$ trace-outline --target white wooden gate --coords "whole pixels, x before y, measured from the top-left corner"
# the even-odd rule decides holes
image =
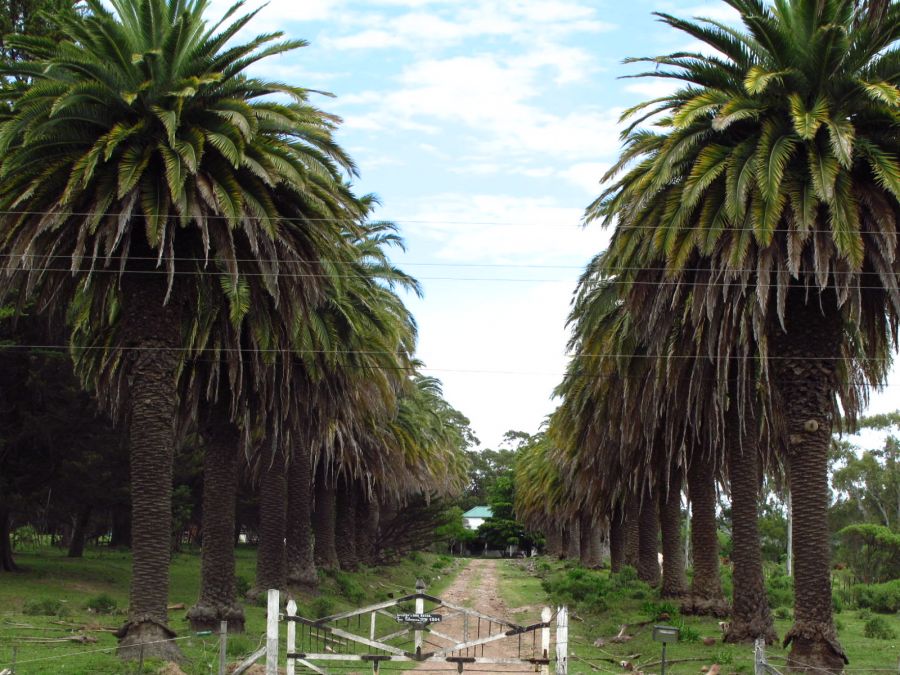
[[[379,673],[382,664],[396,662],[449,663],[461,674],[468,665],[485,664],[520,665],[545,675],[549,675],[552,658],[551,645],[551,624],[556,623],[555,674],[565,675],[567,671],[568,613],[564,606],[554,612],[548,607],[544,607],[539,621],[529,625],[521,625],[448,602],[425,593],[424,583],[418,582],[416,593],[318,619],[310,619],[298,616],[296,603],[289,601],[284,615],[278,617],[287,624],[286,673],[313,672],[328,675],[328,663],[335,662],[370,664],[373,673]],[[271,620],[275,627],[267,642],[267,664],[278,665],[278,623]],[[270,609],[277,601],[277,591],[270,591]]]

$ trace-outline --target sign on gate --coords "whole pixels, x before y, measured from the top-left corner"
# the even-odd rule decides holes
[[[398,622],[403,623],[428,625],[426,624],[441,622],[444,617],[440,614],[427,614],[405,613],[395,615]]]
[[[403,662],[450,663],[462,674],[469,665],[483,671],[486,664],[520,665],[547,675],[554,652],[557,673],[566,673],[567,649],[567,610],[562,606],[555,612],[545,607],[538,622],[527,625],[520,625],[502,618],[489,616],[426,594],[424,584],[417,584],[416,593],[342,613],[315,619],[296,616],[296,602],[289,602],[284,620],[288,623],[287,638],[287,675],[295,675],[298,666],[304,671],[328,675],[328,664],[334,662],[369,662],[373,673],[378,673],[383,662]],[[269,642],[275,654],[267,654],[267,666],[272,656],[277,661],[278,624]],[[556,621],[556,650],[551,651],[551,626]],[[278,607],[277,591],[270,591],[270,607]],[[412,604],[414,611],[388,612],[390,608],[405,609]]]

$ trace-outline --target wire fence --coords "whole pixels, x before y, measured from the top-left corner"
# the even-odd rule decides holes
[[[122,666],[122,673],[134,672],[139,673],[144,672],[144,648],[165,643],[182,643],[186,641],[199,642],[201,652],[199,658],[184,658],[195,665],[198,660],[208,668],[207,672],[224,675],[229,660],[246,661],[265,642],[265,636],[261,637],[255,649],[237,654],[228,654],[228,638],[227,627],[224,621],[219,632],[203,631],[171,638],[131,644],[128,649],[138,650],[138,658],[133,660],[133,666]],[[37,657],[18,658],[19,650],[35,645],[26,634],[0,637],[0,644],[11,643],[10,656],[8,662],[0,655],[0,675],[24,675],[37,665],[56,661],[77,659],[86,656],[100,654],[115,654],[120,649],[119,645],[77,650],[69,650],[61,653],[47,654]],[[71,645],[71,639],[57,643],[40,643],[41,650],[49,647],[63,647]],[[32,631],[43,632],[49,629],[42,627],[31,627]],[[10,627],[21,632],[23,627]]]

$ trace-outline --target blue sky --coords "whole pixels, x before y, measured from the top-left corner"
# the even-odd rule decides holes
[[[311,42],[305,49],[263,62],[256,70],[260,75],[335,94],[316,103],[344,119],[338,138],[359,165],[358,191],[377,193],[383,205],[378,216],[398,223],[409,250],[396,260],[423,283],[425,300],[408,299],[420,327],[419,355],[444,385],[445,397],[470,418],[481,443],[494,448],[508,428],[534,432],[554,406],[549,395],[565,369],[565,319],[576,278],[586,262],[604,247],[608,236],[597,226],[579,227],[582,211],[599,192],[599,179],[619,150],[617,117],[624,108],[668,91],[666,82],[618,79],[640,68],[620,64],[626,56],[648,56],[696,47],[689,38],[656,22],[652,11],[732,21],[736,15],[722,2],[531,0],[272,0],[250,26],[252,34],[276,29]],[[878,411],[895,408],[890,387],[872,403]],[[232,0],[213,0],[213,14],[220,13]]]

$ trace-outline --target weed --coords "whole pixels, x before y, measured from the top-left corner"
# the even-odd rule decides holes
[[[776,619],[785,620],[789,620],[793,618],[793,614],[791,608],[786,606],[780,606],[775,609],[773,613]]]
[[[310,602],[310,608],[312,613],[315,618],[320,618],[332,614],[335,608],[335,603],[334,599],[326,595],[321,595]]]
[[[334,574],[334,579],[337,585],[339,594],[354,604],[360,604],[364,600],[366,593],[359,583],[352,575],[339,571]]]
[[[23,614],[37,616],[63,616],[69,613],[62,601],[58,599],[44,598],[26,601],[22,610]]]
[[[673,619],[674,617],[678,616],[679,612],[678,608],[671,602],[663,602],[659,603],[651,602],[645,602],[642,607],[642,611],[650,621],[660,621]]]
[[[864,624],[864,633],[867,638],[886,640],[891,640],[897,638],[897,633],[891,627],[883,617],[873,617]]]
[[[690,643],[696,643],[701,640],[701,636],[699,632],[691,626],[687,625],[683,618],[675,624],[679,630],[679,636],[678,638],[679,642]]]
[[[237,575],[235,578],[235,586],[238,597],[245,597],[250,590],[251,589],[251,585],[249,581],[245,576],[241,575]]]
[[[85,605],[85,608],[90,611],[99,614],[111,614],[117,609],[117,603],[110,595],[103,593],[89,599]]]

